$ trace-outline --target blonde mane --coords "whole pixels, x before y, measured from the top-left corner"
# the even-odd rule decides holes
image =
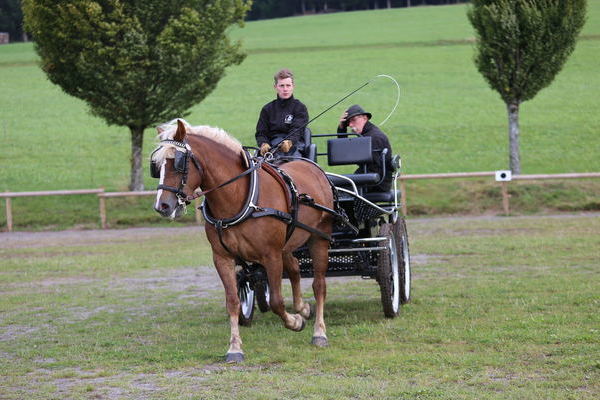
[[[202,136],[216,141],[236,152],[242,153],[242,146],[240,142],[221,128],[204,125],[196,126],[191,126],[187,121],[180,119],[186,127],[187,134]],[[177,119],[176,119],[160,125],[157,128],[158,133],[157,138],[159,141],[166,140],[172,140],[177,130]],[[152,161],[161,164],[167,158],[173,158],[175,154],[176,145],[167,143],[162,145],[152,156]]]

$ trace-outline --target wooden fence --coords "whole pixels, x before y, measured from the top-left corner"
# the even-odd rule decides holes
[[[468,178],[479,177],[496,176],[497,171],[489,172],[450,173],[432,174],[423,174],[403,175],[399,176],[401,192],[403,197],[402,206],[402,213],[407,216],[407,194],[405,182],[409,180],[430,179]],[[542,174],[518,175],[512,176],[511,181],[524,180],[537,180],[562,179],[600,178],[600,173],[594,172],[590,173],[573,173],[551,174]],[[508,192],[508,185],[510,181],[503,181],[499,182],[501,186],[503,209],[505,214],[508,215],[510,210],[510,196]]]
[[[12,199],[22,197],[56,196],[69,195],[78,195],[95,194],[99,200],[99,204],[100,226],[105,230],[108,226],[107,222],[106,199],[118,197],[155,196],[157,191],[121,192],[105,192],[103,188],[96,189],[66,190],[49,191],[27,192],[8,192],[0,193],[0,198],[5,198],[5,207],[7,226],[9,232],[13,231],[13,226]],[[451,173],[433,174],[422,174],[404,175],[400,176],[399,181],[403,199],[402,204],[402,213],[407,216],[407,194],[405,182],[410,180],[431,179],[455,179],[481,177],[492,177],[496,176],[496,171],[488,172]],[[593,172],[591,173],[536,174],[532,175],[520,175],[512,176],[512,181],[523,180],[571,179],[592,178],[600,178],[600,173]],[[510,197],[508,193],[508,185],[511,181],[500,181],[504,214],[509,214]],[[201,224],[202,218],[201,213],[198,208],[201,199],[195,199],[195,217],[197,222]]]

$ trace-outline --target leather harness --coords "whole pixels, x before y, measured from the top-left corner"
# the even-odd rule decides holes
[[[299,194],[292,178],[286,173],[275,165],[266,162],[261,158],[257,160],[252,158],[246,150],[245,155],[252,171],[250,175],[250,189],[244,207],[233,217],[221,219],[214,218],[210,213],[208,203],[204,200],[200,208],[207,223],[215,226],[221,244],[230,254],[235,255],[223,241],[223,231],[227,228],[242,223],[250,218],[273,217],[278,219],[287,224],[286,237],[286,243],[297,227],[317,235],[326,240],[331,241],[331,236],[310,226],[298,221],[299,204],[303,204],[332,214],[337,217],[343,217],[339,212],[318,204],[306,193]],[[281,186],[286,194],[287,207],[290,212],[286,212],[272,208],[258,206],[259,194],[259,178],[258,169],[262,169],[274,178]],[[256,169],[257,164],[261,164]]]

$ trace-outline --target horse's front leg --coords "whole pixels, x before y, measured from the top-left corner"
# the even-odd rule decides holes
[[[293,256],[291,252],[285,252],[283,255],[283,263],[289,278],[291,284],[293,297],[293,306],[295,311],[300,314],[303,318],[308,319],[311,317],[311,311],[310,304],[303,301],[300,280],[301,278],[299,264],[297,258]]]
[[[299,314],[290,314],[286,312],[284,301],[281,291],[283,264],[282,256],[279,254],[271,257],[267,260],[263,261],[263,265],[265,268],[267,273],[270,293],[270,306],[272,311],[282,319],[286,328],[300,332],[305,326],[305,319]]]
[[[324,318],[324,307],[326,296],[326,283],[325,276],[328,266],[328,253],[329,243],[321,239],[314,239],[309,245],[309,250],[313,261],[314,277],[312,285],[316,302],[316,308],[314,330],[313,338],[311,343],[319,347],[324,347],[328,345],[328,340],[326,334],[326,328]]]
[[[244,354],[242,350],[242,342],[239,330],[239,321],[240,303],[238,295],[237,283],[235,271],[235,261],[231,258],[213,254],[213,260],[224,287],[225,291],[226,306],[230,321],[230,345],[226,355],[226,363],[242,362],[244,359]]]

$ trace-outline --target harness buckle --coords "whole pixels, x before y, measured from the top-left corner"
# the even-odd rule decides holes
[[[248,206],[248,208],[252,208],[255,211],[264,211],[264,208],[261,207],[256,205],[252,202],[250,202]]]

